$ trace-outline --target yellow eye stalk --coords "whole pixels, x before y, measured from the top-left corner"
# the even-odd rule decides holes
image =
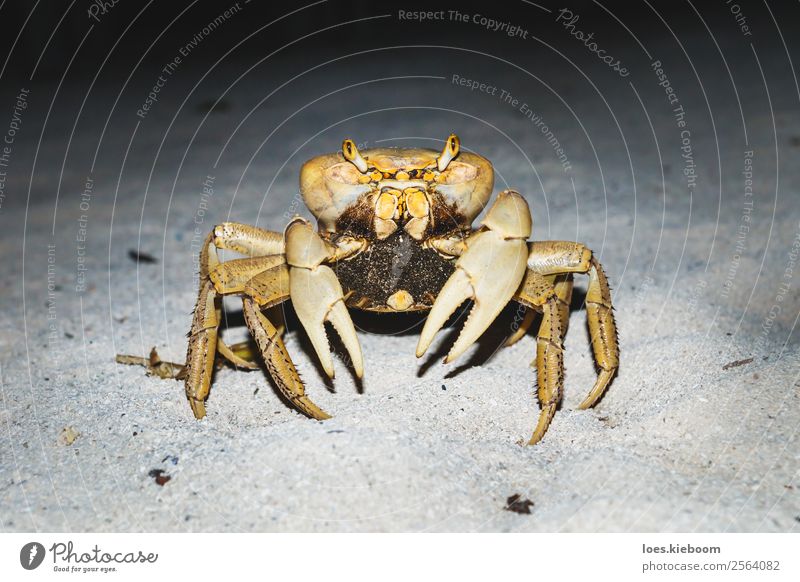
[[[446,141],[445,146],[441,154],[437,160],[437,167],[439,172],[443,172],[454,158],[459,154],[460,148],[460,141],[457,135],[451,134]]]
[[[362,173],[366,173],[368,168],[366,160],[362,157],[355,144],[352,139],[344,139],[342,147],[342,151],[345,158],[350,162],[355,165],[358,170]]]

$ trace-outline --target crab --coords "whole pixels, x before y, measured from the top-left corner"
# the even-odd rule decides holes
[[[548,430],[562,396],[564,380],[564,337],[568,324],[574,272],[588,274],[586,309],[597,375],[595,385],[579,406],[583,410],[597,403],[618,369],[618,344],[609,286],[601,265],[586,245],[568,241],[530,241],[533,220],[524,197],[512,189],[500,192],[476,229],[471,222],[483,211],[493,193],[493,167],[485,157],[463,150],[455,133],[446,139],[443,150],[392,148],[358,150],[352,139],[345,139],[340,152],[317,156],[301,166],[300,189],[304,202],[317,221],[317,226],[296,215],[281,234],[240,223],[226,222],[213,227],[200,252],[200,289],[190,332],[185,369],[181,371],[189,403],[196,419],[203,419],[217,354],[243,368],[259,367],[239,349],[228,347],[219,335],[223,295],[242,296],[244,319],[267,369],[281,393],[298,411],[316,420],[331,418],[307,396],[303,383],[282,340],[282,328],[269,318],[269,308],[290,300],[327,376],[334,378],[333,360],[324,324],[329,322],[341,338],[356,377],[364,375],[362,351],[348,309],[387,312],[429,311],[416,347],[416,357],[424,356],[438,332],[464,301],[474,302],[464,325],[444,361],[449,363],[464,353],[483,333],[512,299],[525,307],[525,318],[505,343],[510,346],[526,334],[538,311],[542,319],[538,330],[536,362],[540,411],[529,445],[539,442]],[[221,262],[217,250],[233,251],[246,257]]]

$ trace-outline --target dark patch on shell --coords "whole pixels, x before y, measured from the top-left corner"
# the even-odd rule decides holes
[[[432,249],[424,248],[421,242],[415,240],[401,229],[384,239],[372,241],[368,249],[349,259],[338,262],[334,267],[345,294],[353,292],[347,300],[348,306],[375,311],[394,311],[387,306],[387,299],[398,290],[404,290],[411,294],[415,302],[410,310],[419,310],[429,308],[454,269],[454,259],[446,259]]]
[[[347,234],[359,238],[365,238],[369,240],[375,237],[373,225],[374,217],[374,208],[370,205],[366,196],[362,196],[357,202],[344,210],[336,220],[336,232],[340,234]]]

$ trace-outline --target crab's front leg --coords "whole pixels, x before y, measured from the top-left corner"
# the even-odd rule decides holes
[[[200,253],[200,287],[190,332],[187,352],[185,386],[186,394],[196,418],[201,419],[206,415],[204,402],[209,392],[217,350],[236,365],[247,367],[253,366],[225,345],[218,336],[221,314],[221,293],[227,292],[232,280],[238,278],[243,279],[269,267],[272,260],[283,262],[283,238],[280,234],[237,223],[223,223],[214,227],[206,239]],[[233,261],[221,264],[217,255],[217,249],[226,249],[262,259],[246,259],[256,263],[248,266]],[[223,280],[212,280],[220,275]]]
[[[526,239],[530,236],[532,224],[529,208],[523,197],[517,192],[507,190],[500,194],[482,222],[484,228],[469,237],[466,249],[456,262],[456,269],[443,287],[434,303],[421,333],[416,352],[417,357],[421,357],[430,345],[436,334],[460,304],[469,299],[474,300],[474,305],[458,338],[445,359],[446,364],[460,355],[487,329],[518,289],[525,273],[528,250]]]

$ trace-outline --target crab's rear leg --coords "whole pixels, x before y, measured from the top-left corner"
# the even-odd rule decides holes
[[[585,410],[592,406],[603,394],[614,375],[619,365],[619,353],[615,320],[613,315],[610,291],[606,277],[600,264],[593,256],[589,273],[589,282],[586,299],[587,316],[595,361],[600,369],[595,385],[587,396],[578,407]]]
[[[213,373],[216,350],[219,322],[218,296],[213,284],[210,280],[206,280],[201,287],[190,330],[186,362],[186,371],[185,386],[186,394],[195,417],[199,419],[203,418],[206,414],[204,402],[208,394]]]
[[[554,416],[563,392],[564,372],[563,341],[565,330],[563,323],[563,301],[568,291],[568,286],[561,286],[561,298],[553,286],[553,279],[528,269],[521,285],[514,297],[515,300],[531,309],[542,309],[542,320],[537,337],[537,355],[536,359],[538,394],[541,409],[538,421],[529,444],[535,444],[540,441],[546,432]]]
[[[586,298],[587,317],[594,358],[599,370],[595,384],[588,395],[579,406],[582,410],[591,407],[602,395],[614,376],[619,365],[619,352],[616,326],[612,308],[610,289],[601,265],[593,255],[592,251],[582,244],[568,241],[544,241],[530,243],[529,267],[544,275],[572,273],[588,273],[589,283]]]

